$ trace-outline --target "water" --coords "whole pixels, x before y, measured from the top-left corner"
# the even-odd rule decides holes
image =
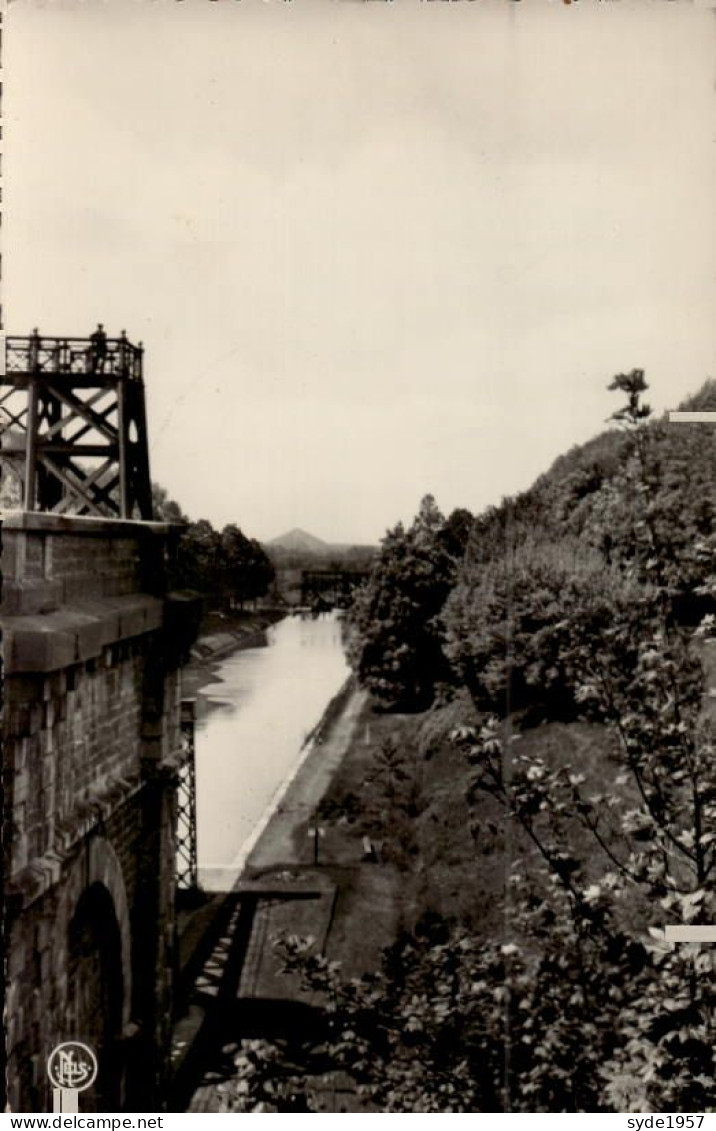
[[[197,841],[200,884],[207,890],[227,890],[237,878],[253,842],[282,789],[304,755],[304,742],[349,673],[341,643],[340,623],[333,613],[315,618],[289,617],[267,631],[268,645],[237,652],[220,663],[212,683],[200,692],[196,733]]]

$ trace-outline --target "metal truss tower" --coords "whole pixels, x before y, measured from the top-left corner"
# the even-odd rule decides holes
[[[143,375],[143,349],[125,338],[107,338],[101,326],[90,338],[43,337],[36,331],[27,337],[6,337],[5,373],[0,377],[0,462],[21,481],[23,510],[151,520],[152,512]]]
[[[177,887],[179,891],[192,892],[198,890],[198,874],[196,820],[195,734],[195,700],[188,699],[181,702],[181,722],[182,760],[179,770],[179,778],[177,798],[176,856],[177,860]]]

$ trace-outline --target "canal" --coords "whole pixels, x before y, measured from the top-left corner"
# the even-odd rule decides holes
[[[247,854],[305,754],[305,741],[348,676],[348,669],[341,641],[341,624],[335,613],[315,617],[289,616],[268,630],[266,645],[236,652],[217,664],[210,683],[199,692],[197,705],[196,754],[197,826],[199,881],[204,890],[229,890],[239,876]]]

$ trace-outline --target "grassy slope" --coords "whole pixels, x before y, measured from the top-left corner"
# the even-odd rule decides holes
[[[351,976],[377,968],[382,950],[392,942],[410,917],[410,908],[406,907],[403,868],[390,854],[382,853],[378,862],[365,860],[363,837],[370,836],[373,841],[387,840],[382,811],[376,803],[373,791],[366,783],[380,745],[389,735],[405,746],[409,745],[414,719],[409,716],[375,714],[369,704],[360,718],[351,747],[317,810],[326,835],[321,849],[327,862],[327,871],[338,887],[339,891],[329,945],[331,956],[340,960],[346,974]]]
[[[319,808],[332,863],[329,869],[340,889],[330,946],[331,956],[341,960],[347,975],[377,967],[381,949],[391,943],[401,929],[410,929],[425,913],[435,913],[463,924],[484,938],[507,937],[503,911],[503,894],[505,878],[504,817],[499,803],[482,793],[470,810],[465,794],[470,771],[463,753],[448,738],[453,727],[475,719],[466,695],[447,705],[419,715],[385,715],[366,707],[353,744]],[[603,727],[583,722],[546,724],[522,731],[519,749],[542,757],[552,766],[569,764],[587,777],[585,792],[609,789],[617,771],[612,739]],[[384,792],[367,782],[374,771],[378,749],[387,738],[393,739],[407,756],[407,767],[417,790],[405,789],[413,797],[407,813],[386,804]],[[601,873],[604,863],[588,834],[575,825],[569,839],[585,862],[585,882]],[[513,830],[513,859],[524,863],[531,876],[540,874],[542,866],[536,850],[520,829]],[[365,835],[381,845],[378,863],[363,861],[362,839]],[[639,924],[645,909],[633,906],[634,923]]]

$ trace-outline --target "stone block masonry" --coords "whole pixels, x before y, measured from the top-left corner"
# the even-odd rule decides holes
[[[55,1044],[76,1038],[94,1047],[101,1061],[98,1081],[82,1098],[83,1111],[161,1110],[167,1068],[174,968],[175,824],[177,770],[180,759],[180,673],[196,618],[195,604],[166,593],[165,563],[175,532],[164,524],[24,513],[5,515],[2,526],[4,706],[3,735],[4,849],[8,991],[6,1029],[8,1097],[13,1111],[40,1112],[51,1110],[45,1062]]]

